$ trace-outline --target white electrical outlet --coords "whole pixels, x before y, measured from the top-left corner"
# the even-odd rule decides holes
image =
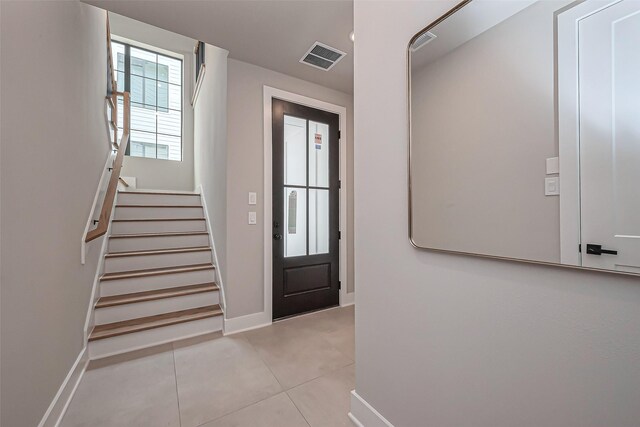
[[[251,211],[251,212],[248,213],[248,224],[251,225],[256,225],[257,223],[257,217],[256,212]]]

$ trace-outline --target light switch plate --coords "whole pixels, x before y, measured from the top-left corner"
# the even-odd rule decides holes
[[[547,158],[546,161],[546,174],[558,174],[559,172],[559,158],[557,157],[553,157],[551,158]]]
[[[256,212],[251,211],[251,212],[248,213],[248,224],[251,225],[256,225],[257,223],[257,219]]]
[[[560,194],[559,191],[559,178],[557,177],[552,177],[550,178],[545,178],[545,195],[548,196],[556,196]]]
[[[257,193],[255,192],[249,192],[248,195],[248,204],[251,205],[256,205],[257,203]]]

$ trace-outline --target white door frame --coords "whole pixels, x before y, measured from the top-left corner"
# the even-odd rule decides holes
[[[272,129],[272,99],[274,98],[338,114],[339,118],[341,137],[339,144],[340,148],[340,178],[341,182],[340,201],[339,228],[343,236],[339,243],[340,252],[339,261],[339,279],[342,284],[339,295],[340,306],[353,305],[354,293],[347,294],[348,285],[347,246],[348,227],[347,214],[347,144],[349,144],[347,126],[346,107],[340,106],[264,85],[263,89],[264,113],[264,251],[264,314],[270,322],[272,318],[272,279],[273,275],[272,264]]]
[[[561,264],[582,266],[581,256],[576,247],[581,241],[580,188],[580,141],[579,124],[580,126],[578,56],[579,42],[578,25],[581,20],[610,6],[622,0],[615,0],[605,1],[599,0],[587,0],[557,15],[558,57],[558,121],[559,143],[560,183],[560,232]]]

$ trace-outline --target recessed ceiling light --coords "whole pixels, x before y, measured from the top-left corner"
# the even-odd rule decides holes
[[[351,33],[349,35],[350,40],[353,42],[355,41],[355,38],[354,31],[351,31]]]

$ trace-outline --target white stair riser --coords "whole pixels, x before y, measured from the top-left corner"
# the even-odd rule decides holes
[[[193,221],[145,221],[123,222],[112,222],[112,234],[130,234],[153,233],[186,232],[206,231],[206,225],[204,220],[195,220]]]
[[[137,251],[163,249],[175,249],[180,248],[209,246],[209,237],[205,234],[200,235],[170,236],[139,237],[123,238],[110,238],[108,245],[108,252],[112,253],[116,252]]]
[[[104,272],[106,273],[130,271],[169,267],[212,263],[211,250],[203,251],[179,253],[160,254],[119,257],[105,257]]]
[[[176,205],[201,206],[201,200],[200,195],[180,195],[158,194],[141,194],[121,192],[118,195],[118,203],[128,205],[170,205],[174,206]]]
[[[95,324],[98,325],[162,314],[201,307],[210,305],[219,304],[219,298],[218,291],[215,291],[155,300],[115,306],[111,307],[97,308],[95,311]]]
[[[89,355],[92,360],[136,350],[182,339],[214,332],[221,331],[223,319],[222,315],[218,316],[143,331],[89,342]]]
[[[182,207],[126,207],[116,206],[114,219],[162,219],[191,218],[203,218],[204,215],[202,207],[198,206]]]
[[[206,283],[210,283],[215,281],[215,270],[213,269],[156,275],[152,276],[102,281],[100,283],[100,296],[109,296],[162,289]]]

